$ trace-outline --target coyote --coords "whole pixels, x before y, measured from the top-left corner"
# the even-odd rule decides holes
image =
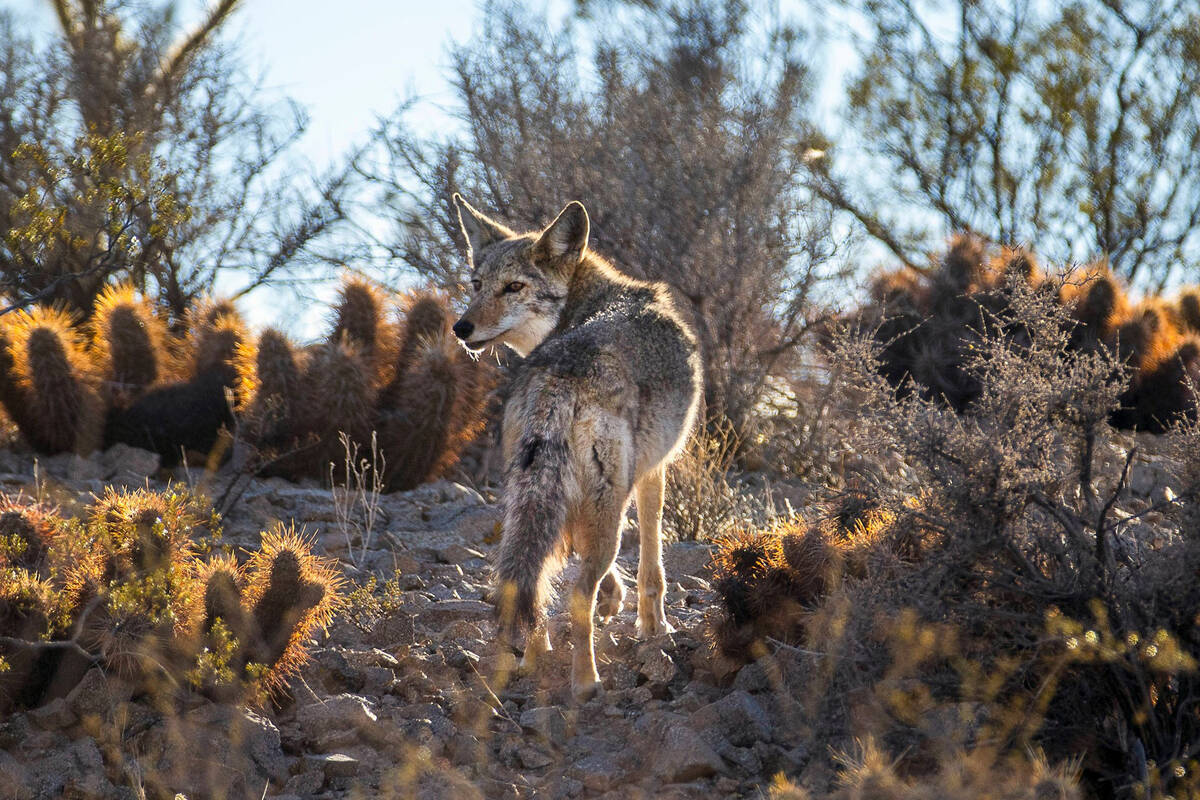
[[[573,547],[581,555],[581,573],[569,596],[573,650],[572,687],[577,697],[588,698],[600,689],[593,648],[593,614],[606,621],[620,611],[625,592],[616,564],[623,513],[635,488],[640,528],[638,630],[644,637],[672,631],[665,617],[661,533],[665,466],[680,449],[693,424],[701,390],[701,368],[694,334],[675,310],[664,285],[634,280],[588,250],[589,218],[582,204],[572,201],[544,231],[521,235],[479,213],[456,194],[454,199],[472,260],[470,303],[452,330],[470,351],[504,344],[525,358],[513,382],[503,418],[503,446],[506,463],[503,534],[496,565],[501,635],[513,646],[528,632],[524,661],[550,646],[542,616],[553,576]]]

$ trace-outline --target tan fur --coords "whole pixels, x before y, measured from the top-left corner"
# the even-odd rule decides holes
[[[671,631],[662,606],[665,578],[661,556],[661,516],[664,468],[676,455],[693,423],[700,396],[701,376],[695,336],[673,307],[665,286],[633,280],[587,250],[589,220],[581,204],[571,202],[546,230],[521,236],[481,214],[455,195],[463,230],[470,245],[473,265],[471,302],[453,330],[471,351],[504,344],[526,358],[514,378],[504,416],[503,439],[507,463],[504,532],[496,564],[501,629],[509,640],[533,629],[527,656],[548,645],[541,619],[556,568],[572,547],[581,557],[580,575],[569,595],[573,648],[572,685],[578,696],[588,696],[600,688],[593,650],[593,619],[598,609],[604,618],[619,612],[624,592],[615,564],[624,509],[636,490],[640,524],[638,626],[643,636]]]

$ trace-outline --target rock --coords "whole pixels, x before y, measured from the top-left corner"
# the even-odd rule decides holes
[[[430,604],[420,610],[420,622],[426,626],[442,626],[454,621],[464,619],[487,619],[491,617],[494,609],[490,604],[475,600],[442,600]]]
[[[624,771],[619,766],[612,757],[602,754],[592,754],[577,760],[568,771],[570,776],[582,782],[585,788],[595,792],[601,792],[606,791],[619,783],[624,775]]]
[[[678,673],[678,668],[674,660],[659,647],[650,647],[645,650],[639,649],[638,653],[639,665],[638,673],[649,681],[659,683],[669,683]]]
[[[47,730],[58,730],[74,724],[78,719],[77,715],[65,698],[56,698],[45,705],[30,711],[29,716],[37,725]]]
[[[738,672],[731,687],[735,690],[752,693],[766,691],[771,688],[771,682],[767,667],[764,663],[764,658],[743,666]]]
[[[312,703],[297,709],[295,721],[307,740],[319,748],[329,748],[336,742],[353,739],[353,735],[346,737],[339,734],[361,734],[373,739],[379,734],[378,719],[367,698],[352,694],[341,694],[316,703]]]
[[[415,625],[416,615],[402,611],[398,611],[382,618],[376,623],[372,633],[372,641],[377,642],[389,648],[405,645],[413,645],[416,641],[416,634]]]
[[[710,545],[699,542],[675,542],[666,545],[664,549],[664,563],[667,575],[672,579],[676,579],[682,576],[699,576],[706,579],[711,573],[711,565],[712,549]]]
[[[33,789],[30,784],[30,777],[25,767],[6,751],[0,749],[0,797],[9,798],[13,800],[31,800],[33,796]]]
[[[564,743],[568,737],[568,721],[561,708],[554,706],[529,708],[521,714],[519,721],[521,728],[527,732],[535,734],[543,740],[558,744]]]
[[[672,726],[666,730],[664,738],[651,757],[648,766],[657,777],[668,783],[677,783],[686,782],[710,776],[724,769],[724,763],[714,750],[700,735],[690,728],[682,726]]]
[[[271,721],[250,710],[226,705],[206,704],[184,714],[163,719],[134,739],[156,779],[191,797],[200,798],[216,796],[232,797],[259,796],[267,783],[281,787],[289,778],[291,761],[282,751],[280,733]]]
[[[325,784],[325,774],[322,767],[317,766],[302,772],[289,778],[283,788],[285,793],[304,798],[318,794]]]
[[[100,480],[105,477],[104,470],[100,463],[95,459],[85,458],[73,453],[63,453],[40,459],[40,465],[47,473],[55,477],[72,481],[87,481]]]
[[[348,778],[353,777],[359,773],[360,762],[353,757],[339,753],[332,754],[307,756],[307,761],[312,767],[321,769],[325,779]]]
[[[66,696],[66,704],[79,719],[94,717],[105,719],[111,716],[119,705],[129,699],[131,691],[124,683],[117,681],[110,681],[99,668],[93,668],[86,673],[81,680]]]
[[[440,562],[446,564],[462,564],[473,560],[484,561],[486,557],[483,553],[461,544],[454,544],[437,550],[437,557]]]
[[[38,753],[38,757],[25,765],[27,778],[34,797],[71,797],[83,800],[97,799],[111,796],[114,787],[106,779],[103,758],[94,740],[90,738],[80,738],[60,748],[51,749]]]
[[[517,759],[525,769],[542,769],[554,763],[554,759],[549,754],[538,748],[526,745],[518,748],[517,753]]]
[[[101,459],[105,472],[104,477],[110,480],[117,477],[127,476],[142,478],[153,475],[158,471],[161,463],[160,454],[129,446],[123,443],[117,443],[104,452]]]
[[[698,733],[710,744],[723,740],[727,740],[738,746],[751,746],[757,741],[769,742],[772,738],[772,727],[770,717],[760,704],[747,691],[734,691],[722,698],[699,709],[690,715],[688,722],[689,727]]]

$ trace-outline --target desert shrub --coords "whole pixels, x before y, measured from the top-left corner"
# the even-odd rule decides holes
[[[90,667],[101,666],[111,679],[127,683],[135,694],[152,694],[169,702],[190,690],[263,702],[306,660],[305,641],[340,608],[342,580],[329,561],[312,556],[310,543],[283,526],[263,535],[261,547],[241,566],[233,557],[212,551],[219,523],[205,502],[182,489],[119,491],[110,489],[78,518],[63,518],[47,507],[4,497],[0,598],[0,652],[7,668],[0,673],[0,708],[33,707],[68,693]]]
[[[881,368],[890,356],[872,331],[840,335],[830,357],[842,376],[840,393],[856,419],[857,450],[865,457],[859,473],[868,518],[885,521],[863,544],[860,569],[846,556],[841,576],[785,620],[791,641],[818,655],[807,668],[806,711],[829,724],[829,738],[872,735],[909,789],[937,778],[950,753],[973,752],[986,743],[990,762],[1001,765],[1035,747],[1043,747],[1051,764],[1079,758],[1082,783],[1102,796],[1154,796],[1192,791],[1197,777],[1190,750],[1200,738],[1196,616],[1200,595],[1195,579],[1200,553],[1190,532],[1155,543],[1145,540],[1113,510],[1124,502],[1129,458],[1106,462],[1095,454],[1113,447],[1109,416],[1122,400],[1125,367],[1115,347],[1072,347],[1072,309],[1035,283],[1011,276],[996,284],[997,302],[979,308],[983,319],[959,363],[963,385],[974,385],[974,398],[958,408],[925,392],[897,390]],[[1166,504],[1191,519],[1196,475],[1186,464],[1176,469],[1184,489]],[[1178,452],[1196,458],[1195,425],[1178,430]],[[730,625],[734,610],[727,599],[718,624]],[[855,698],[849,719],[844,711],[847,697]]]
[[[738,483],[735,465],[740,440],[729,421],[716,423],[708,429],[696,431],[688,440],[682,452],[667,468],[662,526],[666,534],[680,541],[714,540],[736,527],[762,522],[766,514],[766,507],[763,501]]]

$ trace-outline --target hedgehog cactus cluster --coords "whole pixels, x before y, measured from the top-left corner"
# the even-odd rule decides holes
[[[864,578],[894,562],[897,557],[919,558],[925,533],[914,508],[903,507],[898,511],[884,508],[861,494],[852,492],[837,500],[826,517],[813,523],[799,516],[778,520],[767,528],[739,531],[716,540],[712,562],[713,586],[720,603],[710,627],[715,647],[724,657],[737,661],[753,660],[763,655],[768,638],[793,643],[803,642],[815,608],[841,585],[844,578]]]
[[[443,474],[484,427],[481,410],[494,376],[487,366],[477,363],[455,342],[450,329],[452,315],[444,296],[421,292],[401,298],[401,324],[389,324],[384,300],[374,288],[360,280],[349,280],[343,285],[328,339],[305,349],[296,348],[278,330],[266,329],[255,345],[243,348],[238,364],[247,395],[243,403],[247,439],[258,451],[266,472],[293,478],[326,475],[330,463],[341,463],[344,453],[340,432],[367,451],[373,431],[387,465],[383,476],[388,490],[406,490]]]
[[[41,453],[88,452],[120,442],[158,452],[168,468],[188,454],[209,465],[224,456],[235,431],[249,447],[252,464],[263,472],[291,478],[328,476],[329,465],[345,459],[340,433],[364,447],[375,431],[388,468],[385,478],[389,489],[408,489],[442,474],[482,429],[481,407],[493,374],[455,343],[449,329],[451,313],[445,296],[417,292],[400,299],[398,321],[386,294],[363,279],[349,278],[343,284],[326,339],[306,347],[295,346],[283,333],[269,328],[256,337],[248,333],[231,302],[204,301],[171,325],[129,286],[111,287],[100,295],[87,321],[53,308],[39,307],[0,319],[0,402],[29,445]]]
[[[201,556],[196,542],[211,526],[195,499],[183,492],[116,491],[111,489],[78,519],[63,518],[52,507],[0,497],[0,655],[7,666],[0,674],[0,710],[35,706],[68,692],[91,666],[100,665],[111,678],[126,681],[138,692],[176,692],[184,688],[227,697],[264,699],[284,684],[306,659],[304,642],[340,608],[342,580],[329,561],[314,556],[308,543],[293,531],[280,527],[262,536],[262,546],[241,566],[232,555]]]
[[[1040,270],[1031,252],[1008,247],[995,254],[976,236],[954,236],[944,257],[926,273],[908,269],[881,274],[872,281],[870,304],[858,312],[858,321],[872,327],[880,349],[880,373],[903,392],[915,389],[962,412],[977,397],[981,388],[966,366],[968,353],[986,334],[1020,335],[1002,326],[1017,283],[1047,295],[1063,308],[1069,327],[1069,348],[1080,351],[1102,347],[1118,354],[1128,370],[1129,382],[1110,421],[1117,427],[1161,433],[1178,419],[1195,420],[1198,408],[1190,385],[1200,377],[1200,289],[1186,289],[1173,302],[1155,297],[1132,303],[1120,281],[1101,263],[1075,268],[1062,275],[1050,276]]]

